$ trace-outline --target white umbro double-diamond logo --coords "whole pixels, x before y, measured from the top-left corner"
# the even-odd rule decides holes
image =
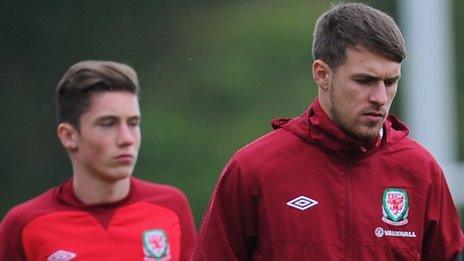
[[[48,257],[47,261],[69,261],[74,259],[77,255],[74,253],[69,251],[63,250],[58,250]]]
[[[289,206],[303,211],[318,204],[318,203],[316,200],[309,198],[305,196],[300,196],[296,198],[287,202],[286,204]]]

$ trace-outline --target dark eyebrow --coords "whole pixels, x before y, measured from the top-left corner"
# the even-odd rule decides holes
[[[96,123],[109,120],[118,121],[121,119],[118,116],[109,114],[111,115],[103,115],[95,119],[95,121]],[[136,115],[131,116],[125,119],[126,120],[136,120],[141,121],[141,115],[136,114]]]
[[[356,74],[351,77],[353,79],[360,79],[360,78],[371,81],[372,80],[382,80],[379,78],[368,74],[364,74],[360,73],[362,74]],[[398,75],[390,78],[384,79],[384,81],[391,80],[397,81],[400,77],[400,75]]]
[[[113,119],[117,119],[117,117],[112,115],[105,115],[100,117],[99,117],[95,120],[98,121]]]
[[[142,119],[140,115],[135,115],[130,117],[129,116],[128,120],[136,120],[141,121]]]
[[[106,115],[99,117],[94,120],[95,125],[96,124],[99,124],[110,121],[115,122],[113,121],[118,121],[117,117],[110,115]]]
[[[118,116],[114,115],[103,115],[99,117],[98,116],[97,120],[104,119],[120,118]],[[134,115],[127,118],[131,119],[136,118],[140,119],[141,117],[141,115]]]
[[[401,76],[399,75],[397,76],[395,76],[390,78],[384,79],[387,80],[391,80],[395,81],[399,80]]]

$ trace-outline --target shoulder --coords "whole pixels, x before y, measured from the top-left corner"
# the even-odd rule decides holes
[[[437,164],[436,160],[429,150],[413,139],[409,137],[405,137],[388,147],[388,153],[393,157],[401,158],[405,161],[410,161],[414,162],[419,161],[420,164],[427,163],[432,163]]]
[[[5,216],[0,225],[0,242],[3,242],[3,250],[0,246],[0,258],[7,256],[13,256],[17,257],[22,255],[21,240],[21,234],[25,226],[31,221],[36,218],[56,210],[54,197],[55,187],[42,194],[12,208]]]
[[[151,195],[156,194],[162,195],[166,197],[179,198],[185,198],[185,196],[183,192],[179,189],[171,185],[156,183],[136,178],[133,178],[133,184],[135,187],[140,196],[147,196]]]
[[[187,198],[183,192],[179,189],[173,186],[165,184],[161,184],[147,181],[133,177],[131,181],[138,196],[138,200],[147,202],[163,206],[171,209],[177,212],[182,210],[189,209],[189,206]]]
[[[312,145],[285,129],[281,128],[272,131],[249,143],[233,154],[232,159],[251,168],[261,168],[272,167],[283,161],[290,159],[296,154]]]
[[[293,146],[299,146],[306,143],[307,144],[304,140],[300,138],[293,133],[283,128],[281,128],[271,131],[256,139],[244,146],[237,152],[243,154],[265,151],[269,150],[274,151],[283,148],[289,149]]]
[[[56,210],[55,206],[53,196],[55,192],[56,188],[53,188],[35,197],[12,208],[6,215],[2,223],[19,223],[26,223],[31,219],[36,217],[50,212]]]
[[[413,139],[408,137],[404,137],[388,147],[385,154],[387,157],[402,165],[406,169],[408,169],[410,173],[414,174],[422,180],[424,180],[428,183],[437,178],[442,178],[443,174],[443,169],[435,158],[429,150]]]
[[[393,115],[389,115],[387,123],[387,146],[385,146],[387,154],[392,157],[397,157],[405,159],[403,160],[421,161],[421,163],[428,162],[435,162],[435,160],[431,153],[423,146],[418,142],[409,136],[409,130],[406,125]]]
[[[302,153],[307,154],[315,153],[315,147],[286,129],[279,128],[251,142],[235,152],[221,173],[219,181],[219,186],[227,190],[236,187],[244,187],[253,190],[257,189],[270,177],[282,174],[281,167],[296,164],[300,164],[299,157]]]

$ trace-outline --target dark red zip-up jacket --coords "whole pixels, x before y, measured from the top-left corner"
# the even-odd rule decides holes
[[[205,215],[194,252],[193,260],[420,260],[451,260],[462,250],[464,240],[456,209],[451,197],[441,168],[425,149],[409,138],[406,126],[394,117],[389,115],[384,125],[382,138],[369,144],[362,144],[346,135],[329,119],[316,100],[304,114],[291,120],[273,120],[274,131],[247,145],[236,153],[225,168],[213,193]]]
[[[94,205],[84,205],[73,193],[71,181],[67,181],[59,187],[53,188],[39,196],[14,208],[8,212],[0,226],[0,261],[45,260],[65,261],[70,260],[125,260],[180,260],[184,261],[189,260],[193,248],[195,237],[195,230],[192,214],[186,198],[179,190],[170,186],[146,182],[135,178],[131,178],[131,187],[129,195],[123,200],[112,204]]]

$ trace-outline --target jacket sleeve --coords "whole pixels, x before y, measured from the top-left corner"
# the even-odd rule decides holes
[[[181,234],[181,254],[180,261],[186,261],[190,260],[194,245],[195,241],[196,231],[190,206],[187,199],[183,193],[180,195],[182,196],[179,211],[180,220],[182,233]]]
[[[256,245],[257,239],[257,194],[255,189],[251,185],[249,173],[244,173],[237,160],[232,159],[224,169],[213,193],[211,197],[210,202],[204,217],[195,249],[192,260],[251,260],[253,251]]]
[[[428,195],[427,210],[426,215],[425,231],[422,248],[423,249],[422,260],[461,260],[464,243],[464,235],[461,228],[459,217],[444,176],[443,172],[440,167],[435,166],[433,175],[432,182]]]
[[[16,215],[15,209],[12,209],[4,218],[0,225],[0,261],[19,261],[26,260],[24,254],[21,241],[22,223],[21,221],[22,219]]]

